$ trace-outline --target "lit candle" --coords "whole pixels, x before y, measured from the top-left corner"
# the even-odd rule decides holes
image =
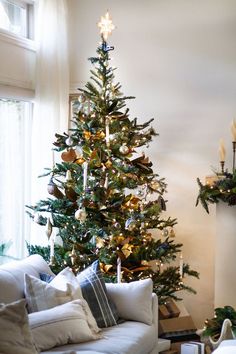
[[[105,124],[106,138],[105,137],[106,141],[106,144],[109,148],[110,143],[110,139],[109,124],[109,118],[106,118]]]
[[[87,181],[88,167],[88,163],[86,160],[83,164],[83,189],[85,190],[87,186]]]
[[[107,189],[108,187],[108,174],[106,174],[104,185],[104,188]]]
[[[180,276],[182,279],[183,275],[183,257],[182,252],[180,256],[179,269]]]
[[[52,150],[52,165],[54,169],[55,161],[54,150]]]
[[[117,283],[120,283],[121,281],[121,260],[119,256],[117,259]]]
[[[54,238],[53,233],[50,237],[50,258],[51,260],[54,256]]]
[[[225,157],[226,153],[223,139],[220,140],[219,152],[220,162],[224,162],[225,161]]]
[[[234,119],[231,124],[231,128],[232,138],[233,140],[231,141],[236,142],[236,122]]]

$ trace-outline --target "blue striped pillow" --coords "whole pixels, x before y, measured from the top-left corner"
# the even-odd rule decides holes
[[[105,284],[100,268],[98,260],[93,263],[90,266],[76,276],[79,281],[83,296],[88,303],[91,310],[97,322],[98,327],[102,328],[105,327],[109,327],[117,324],[119,318],[117,310],[115,304],[111,302],[108,298]]]

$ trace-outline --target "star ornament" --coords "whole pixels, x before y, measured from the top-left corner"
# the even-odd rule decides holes
[[[99,23],[98,24],[99,29],[100,27],[100,32],[102,36],[102,37],[106,42],[108,38],[108,36],[112,33],[112,29],[113,31],[115,27],[113,24],[108,11],[107,11],[105,15],[106,16],[101,16],[101,19]]]

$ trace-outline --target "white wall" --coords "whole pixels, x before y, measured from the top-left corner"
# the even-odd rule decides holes
[[[35,49],[32,41],[25,39],[16,39],[15,35],[11,36],[2,31],[0,29],[0,96],[8,96],[13,94],[16,97],[28,97],[32,98],[34,93],[35,75],[35,62],[36,58]]]
[[[177,241],[184,242],[183,252],[184,258],[192,267],[200,272],[200,280],[193,280],[189,283],[197,290],[197,295],[184,294],[185,305],[193,317],[198,327],[202,327],[205,319],[213,315],[214,285],[215,209],[214,205],[209,216],[200,206],[196,209],[195,204],[198,188],[195,179],[211,173],[211,166],[218,167],[218,142],[221,137],[227,141],[228,167],[231,168],[230,143],[231,139],[229,127],[231,121],[236,115],[236,48],[235,44],[236,32],[236,0],[121,0],[117,1],[101,0],[68,0],[70,25],[71,85],[72,89],[82,85],[88,80],[90,66],[86,58],[94,54],[99,40],[97,24],[101,15],[109,9],[116,27],[109,41],[115,46],[114,56],[114,65],[118,67],[117,78],[121,83],[125,94],[136,96],[136,100],[129,103],[132,115],[144,120],[155,117],[154,126],[160,135],[150,146],[148,153],[154,164],[155,172],[166,178],[168,185],[168,215],[178,218]]]

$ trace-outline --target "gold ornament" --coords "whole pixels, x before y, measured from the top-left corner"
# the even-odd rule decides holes
[[[100,268],[103,273],[105,273],[109,272],[109,270],[114,266],[107,264],[109,265],[103,264],[105,263],[100,263]]]
[[[159,189],[160,185],[158,181],[152,180],[150,184],[150,186],[152,190],[157,191]]]
[[[100,238],[101,237],[96,237],[96,247],[100,249],[100,248],[104,247],[105,244],[104,239]]]
[[[119,149],[119,150],[121,154],[125,155],[129,153],[129,148],[126,144],[122,144]]]
[[[61,156],[62,160],[65,162],[74,162],[74,161],[76,158],[76,151],[73,149],[69,149],[69,150],[62,153]]]
[[[96,132],[94,139],[95,140],[101,140],[105,138],[105,133],[103,131],[100,131]]]
[[[131,195],[130,199],[124,204],[123,204],[122,208],[124,209],[133,210],[137,210],[139,208],[139,204],[140,200],[139,198],[133,195]]]
[[[48,238],[49,239],[52,233],[52,224],[50,219],[48,216],[46,224],[46,229],[45,231]]]
[[[173,228],[171,228],[169,233],[169,237],[174,238],[175,237],[175,233]]]
[[[129,256],[132,252],[133,245],[127,244],[125,244],[122,248],[121,250],[125,257],[128,258]]]
[[[81,165],[85,162],[85,159],[83,157],[79,157],[81,158],[76,159],[75,163]]]
[[[111,168],[112,167],[112,163],[111,160],[107,160],[105,164],[105,165],[107,168]]]
[[[86,131],[83,132],[84,137],[86,140],[90,140],[92,134],[90,133],[92,132]]]
[[[108,11],[107,11],[105,15],[106,16],[101,16],[100,22],[98,24],[99,29],[100,27],[100,31],[102,38],[105,40],[103,41],[107,41],[108,37],[112,32],[113,29],[114,31],[115,26],[113,24]]]

